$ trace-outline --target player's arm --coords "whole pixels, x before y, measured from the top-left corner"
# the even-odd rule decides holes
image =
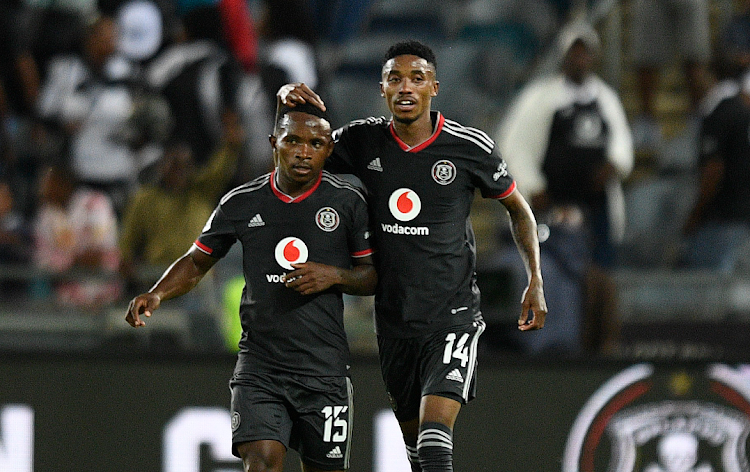
[[[173,263],[151,289],[147,292],[137,296],[129,304],[128,311],[125,319],[133,327],[145,326],[145,322],[141,319],[141,315],[148,317],[159,307],[162,301],[181,296],[194,288],[203,277],[218,260],[204,253],[193,246],[187,253]]]
[[[527,202],[517,189],[508,196],[500,200],[508,211],[510,217],[512,234],[517,247],[524,262],[528,277],[528,285],[524,292],[522,302],[522,311],[518,321],[518,328],[523,331],[539,329],[543,328],[547,312],[546,302],[544,297],[539,244],[535,218],[532,211]],[[529,318],[530,309],[533,314],[533,318]]]
[[[374,294],[378,279],[373,263],[372,255],[354,259],[352,269],[347,269],[314,262],[308,262],[300,264],[293,264],[295,270],[287,274],[286,286],[295,290],[303,295],[309,295],[323,291],[329,288],[334,287],[347,294],[363,296]]]

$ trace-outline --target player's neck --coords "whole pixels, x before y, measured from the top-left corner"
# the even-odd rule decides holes
[[[317,183],[320,177],[320,173],[319,175],[307,182],[303,183],[288,179],[283,178],[281,175],[277,175],[275,184],[278,190],[289,197],[295,199],[310,191]]]
[[[290,197],[295,198],[299,197],[309,191],[315,184],[315,179],[312,182],[301,185],[294,183],[286,185],[279,183],[279,189],[284,193]]]
[[[404,123],[393,119],[393,128],[398,138],[410,147],[416,146],[428,140],[434,134],[434,125],[431,118],[431,114],[429,111],[410,123]]]

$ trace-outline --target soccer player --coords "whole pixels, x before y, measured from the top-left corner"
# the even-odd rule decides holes
[[[395,415],[399,421],[413,471],[452,471],[453,453],[452,430],[461,406],[476,395],[477,341],[485,326],[480,312],[475,270],[475,244],[468,214],[476,188],[484,197],[498,199],[509,212],[513,233],[528,272],[528,286],[524,294],[518,328],[523,331],[543,328],[547,310],[543,293],[536,223],[529,206],[518,190],[492,140],[482,131],[460,125],[431,110],[431,99],[437,95],[436,60],[430,48],[414,40],[393,45],[385,54],[380,90],[393,116],[354,121],[334,133],[336,148],[327,163],[329,170],[356,175],[365,184],[375,232],[376,264],[380,281],[375,294],[376,325],[382,374]],[[279,104],[312,104],[326,109],[320,97],[304,84],[285,84],[277,94]]]
[[[344,470],[349,468],[352,392],[348,374],[349,352],[343,321],[343,293],[371,296],[377,283],[369,237],[367,205],[359,189],[321,169],[334,147],[329,119],[316,106],[280,107],[274,133],[271,137],[275,170],[230,191],[223,197],[190,250],[175,262],[150,291],[131,300],[126,319],[133,327],[144,326],[144,321],[163,301],[189,292],[238,239],[242,243],[245,286],[239,311],[243,331],[235,370],[230,382],[233,453],[242,458],[245,472],[281,471],[286,450],[291,447],[299,451],[305,472]]]

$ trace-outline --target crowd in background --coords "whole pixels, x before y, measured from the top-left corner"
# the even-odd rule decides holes
[[[580,14],[600,2],[451,0],[447,2],[364,0],[351,1],[321,0],[1,0],[0,5],[0,213],[0,268],[25,267],[27,272],[0,280],[0,299],[10,302],[32,298],[85,311],[120,302],[153,282],[163,268],[186,251],[225,191],[271,169],[269,141],[277,87],[288,82],[304,82],[329,97],[337,123],[374,113],[370,108],[353,117],[356,106],[370,103],[364,88],[376,92],[382,36],[389,41],[411,36],[433,43],[438,54],[438,78],[445,81],[436,103],[448,118],[490,129],[517,176],[520,189],[531,202],[548,234],[540,237],[549,279],[551,322],[558,306],[569,306],[566,322],[578,328],[559,337],[551,326],[549,346],[571,352],[605,347],[617,330],[599,319],[596,331],[608,335],[588,343],[582,341],[593,312],[616,311],[606,273],[626,265],[704,268],[732,271],[741,265],[750,219],[750,199],[743,185],[750,176],[748,81],[742,76],[750,63],[750,2],[723,3],[726,21],[712,21],[710,1],[635,0],[623,2],[630,10],[637,107],[627,111],[620,91],[593,74],[604,48],[594,26],[583,23]],[[675,167],[656,165],[657,180],[645,186],[633,176],[643,156],[670,152],[657,119],[659,75],[676,57],[685,75],[687,147],[678,149],[681,175],[672,181]],[[489,273],[506,265],[503,219],[480,208],[477,219],[488,219],[492,243],[480,268]],[[559,85],[539,85],[531,74],[540,57],[550,49],[566,60],[559,71]],[[509,121],[522,105],[540,114],[520,121],[515,130],[540,132],[537,137],[510,133]],[[681,204],[666,223],[664,213],[652,215],[666,193]],[[679,241],[673,245],[652,243],[657,222],[679,232],[661,234]],[[530,90],[543,94],[539,105],[518,103]],[[583,48],[577,57],[567,57],[578,41]],[[579,86],[566,88],[566,75]],[[546,347],[540,345],[525,347],[531,353]],[[379,48],[373,61],[367,48]],[[587,152],[586,164],[575,158]]]

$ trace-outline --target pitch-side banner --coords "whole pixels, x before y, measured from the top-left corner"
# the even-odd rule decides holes
[[[454,430],[455,470],[521,472],[555,471],[570,472],[749,472],[747,450],[750,427],[750,366],[743,364],[702,363],[678,364],[534,361],[527,359],[491,359],[487,356],[480,362],[478,398],[463,409]],[[130,472],[137,470],[160,472],[240,472],[240,463],[231,454],[231,425],[228,382],[235,360],[231,357],[150,359],[145,358],[14,356],[0,355],[0,472]],[[355,360],[351,370],[355,392],[352,447],[351,470],[355,472],[410,472],[400,435],[382,386],[376,358]],[[288,472],[300,472],[298,456],[290,451],[284,470]]]

